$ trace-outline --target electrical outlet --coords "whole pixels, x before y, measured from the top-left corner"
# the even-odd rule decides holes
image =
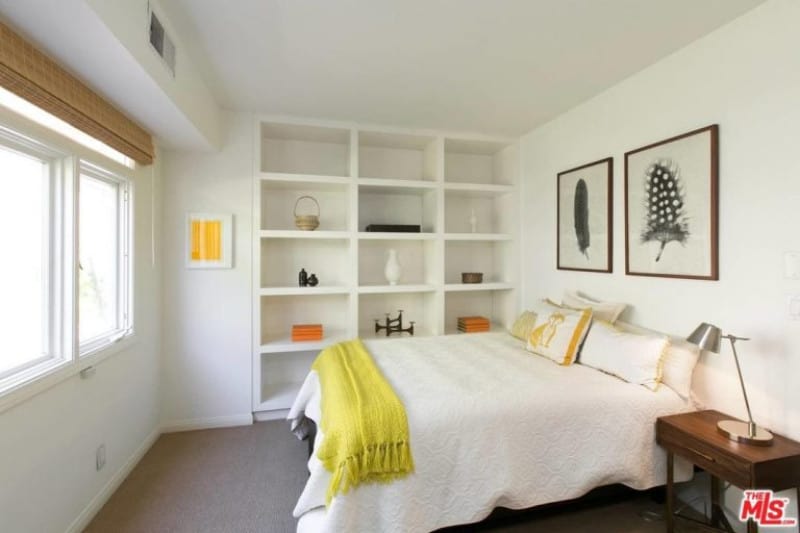
[[[105,465],[106,461],[106,449],[105,444],[101,444],[96,451],[96,470],[99,471],[103,469]]]

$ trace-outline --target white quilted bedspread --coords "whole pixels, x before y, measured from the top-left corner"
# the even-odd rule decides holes
[[[566,368],[525,351],[521,342],[503,332],[436,337],[365,341],[366,346],[407,409],[416,473],[390,484],[363,484],[345,495],[336,496],[327,511],[323,508],[329,474],[313,454],[308,463],[310,476],[293,513],[300,519],[298,531],[329,532],[423,532],[481,520],[496,507],[522,508],[579,497],[595,487],[618,482],[640,490],[666,482],[666,454],[655,442],[655,418],[691,409],[680,397],[664,385],[656,393],[578,364]],[[288,416],[292,421],[304,414],[319,423],[320,393],[316,373],[310,372]],[[688,480],[692,471],[684,464],[676,461],[676,480]]]

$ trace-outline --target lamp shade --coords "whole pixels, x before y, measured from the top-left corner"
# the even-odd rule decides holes
[[[719,353],[722,335],[720,328],[711,324],[705,322],[700,325],[687,337],[687,341],[698,346],[702,350],[706,350],[715,353]]]

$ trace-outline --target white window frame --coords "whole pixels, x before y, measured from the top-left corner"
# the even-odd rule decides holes
[[[130,179],[106,170],[85,160],[80,160],[77,183],[80,190],[80,179],[83,175],[97,180],[115,185],[117,189],[118,214],[117,227],[117,316],[117,327],[113,330],[107,332],[79,343],[79,354],[81,358],[89,356],[109,346],[118,342],[133,333],[133,316],[132,297],[133,293],[132,272],[132,252],[131,248],[132,238],[132,203],[133,185]],[[80,202],[80,192],[78,192],[78,202]],[[80,338],[78,330],[75,337]]]
[[[73,244],[75,237],[73,220],[75,215],[74,173],[70,171],[74,164],[74,159],[48,145],[39,142],[0,125],[0,143],[4,148],[41,161],[48,165],[48,190],[45,201],[49,204],[48,237],[45,246],[49,264],[45,277],[47,300],[47,322],[42,333],[46,338],[46,353],[39,358],[9,370],[0,375],[0,393],[17,389],[32,380],[56,371],[72,363],[74,359],[73,332],[74,310],[65,304],[73,300],[75,295],[74,268],[75,257]]]
[[[51,297],[48,331],[52,356],[17,367],[14,372],[0,377],[0,413],[101,362],[107,358],[131,348],[137,342],[134,327],[134,297],[135,277],[133,247],[134,243],[134,166],[127,166],[92,150],[50,128],[0,106],[0,142],[5,147],[49,162],[52,190],[50,231],[51,267],[48,278]],[[117,285],[124,293],[120,308],[125,310],[124,331],[103,343],[99,343],[82,353],[78,333],[79,299],[78,241],[79,231],[78,210],[80,173],[86,169],[103,174],[106,179],[112,178],[124,184],[121,190],[128,192],[120,207],[120,216],[124,215],[120,228],[124,228],[124,259],[119,265],[125,265],[127,281]]]

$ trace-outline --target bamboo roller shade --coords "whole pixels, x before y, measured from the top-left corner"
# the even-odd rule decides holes
[[[138,163],[145,165],[152,163],[154,156],[154,149],[151,135],[55,62],[0,21],[0,85],[131,158]]]

